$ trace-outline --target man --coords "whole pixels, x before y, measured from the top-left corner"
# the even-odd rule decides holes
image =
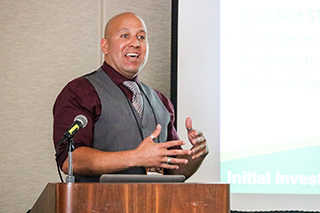
[[[54,140],[56,151],[56,159],[63,172],[67,173],[68,169],[67,150],[66,145],[58,146],[59,140],[77,115],[81,114],[86,116],[89,124],[74,136],[75,149],[73,153],[73,170],[77,181],[83,181],[87,182],[98,181],[100,176],[107,173],[138,174],[145,174],[149,168],[157,171],[161,171],[165,174],[183,174],[188,178],[196,171],[208,152],[205,139],[202,133],[192,129],[192,123],[190,118],[186,118],[186,128],[188,132],[188,137],[193,146],[191,150],[182,150],[181,145],[186,144],[179,139],[173,126],[174,118],[174,112],[172,104],[165,96],[149,87],[138,80],[137,75],[147,61],[148,53],[147,29],[142,19],[133,13],[123,13],[113,17],[107,24],[105,30],[105,37],[101,41],[101,47],[105,57],[105,61],[101,68],[94,72],[71,81],[61,92],[57,98],[53,109],[54,117]],[[135,92],[131,90],[135,85],[139,85]]]

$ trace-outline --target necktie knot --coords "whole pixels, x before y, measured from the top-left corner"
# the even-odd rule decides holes
[[[134,81],[124,81],[123,84],[126,87],[133,93],[132,102],[133,105],[136,110],[140,116],[141,117],[142,117],[143,105],[143,101],[142,97],[138,84]]]
[[[125,86],[134,94],[139,93],[140,95],[140,91],[139,87],[135,81],[124,81],[123,84]]]

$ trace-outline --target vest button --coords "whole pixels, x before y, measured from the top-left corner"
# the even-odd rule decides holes
[[[147,128],[143,125],[141,126],[143,130],[144,129]]]

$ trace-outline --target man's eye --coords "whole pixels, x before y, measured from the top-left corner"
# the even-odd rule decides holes
[[[145,40],[145,37],[143,36],[138,36],[138,39],[141,40]]]
[[[122,34],[121,36],[122,38],[126,38],[130,36],[127,34]]]

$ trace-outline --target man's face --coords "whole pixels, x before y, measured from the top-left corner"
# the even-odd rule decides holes
[[[102,44],[102,49],[105,55],[105,61],[117,71],[127,78],[133,78],[143,67],[147,59],[148,55],[148,47],[147,34],[146,29],[144,24],[138,17],[133,14],[124,14],[114,19],[110,24],[107,30],[106,35],[105,45]]]

